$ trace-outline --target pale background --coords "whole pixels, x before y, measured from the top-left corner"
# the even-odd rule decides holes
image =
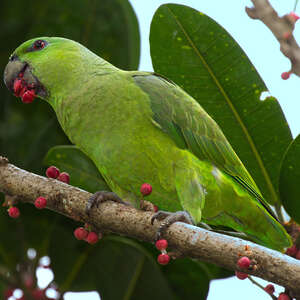
[[[267,28],[259,21],[255,21],[249,18],[245,12],[245,6],[251,6],[251,1],[243,0],[236,1],[198,0],[173,0],[172,3],[184,4],[192,7],[206,14],[211,17],[225,28],[242,47],[258,71],[265,82],[272,96],[274,96],[278,99],[290,126],[294,137],[298,135],[300,131],[300,121],[299,112],[300,108],[298,90],[299,92],[300,79],[293,74],[288,81],[284,81],[280,78],[281,73],[290,69],[290,62],[280,53],[278,43]],[[235,278],[214,281],[212,280],[208,297],[208,300],[230,299],[231,300],[265,300],[271,300],[270,296],[247,280],[242,281]],[[142,45],[140,70],[152,71],[148,39],[151,19],[156,9],[162,4],[169,3],[169,1],[159,0],[129,0],[133,6],[138,17],[141,33]],[[293,9],[295,0],[285,0],[280,1],[270,0],[271,3],[280,15],[288,13]],[[68,293],[65,297],[66,300],[99,300],[97,293]],[[45,285],[45,281],[48,277],[47,273],[39,276],[41,286]],[[299,36],[300,20],[299,24],[295,31],[295,37]],[[283,291],[281,287],[276,287],[276,294]],[[258,281],[265,286],[267,282],[260,280]]]

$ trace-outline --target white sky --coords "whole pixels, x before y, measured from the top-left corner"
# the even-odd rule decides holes
[[[151,19],[155,11],[161,4],[170,2],[187,5],[199,10],[211,17],[224,27],[238,42],[247,54],[265,82],[271,94],[279,100],[294,136],[298,135],[300,131],[300,121],[299,114],[300,110],[299,97],[298,93],[300,84],[299,78],[294,75],[287,81],[283,81],[280,77],[281,73],[290,69],[290,62],[280,53],[278,43],[266,27],[260,22],[249,19],[244,10],[246,5],[251,6],[251,1],[246,0],[242,1],[192,0],[175,0],[171,1],[155,0],[129,0],[133,6],[138,17],[141,31],[142,45],[140,70],[151,71],[152,67],[150,56],[149,45],[148,39]],[[270,296],[255,286],[248,280],[242,281],[232,277],[231,279],[212,281],[208,298],[208,300],[230,299],[233,300],[265,300],[271,300]],[[279,14],[284,14],[290,12],[293,8],[295,0],[288,0],[280,1],[270,0],[271,4],[275,7]],[[76,300],[80,299],[93,300],[99,300],[98,296],[94,294],[89,296],[86,294],[70,294],[65,297],[66,300]],[[295,37],[299,36],[299,29],[296,28]],[[281,292],[283,288],[276,288],[276,292]],[[268,284],[263,280],[259,281],[264,285]]]

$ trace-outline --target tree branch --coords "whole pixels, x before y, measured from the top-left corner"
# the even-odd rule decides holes
[[[0,157],[0,192],[18,197],[20,201],[33,203],[37,197],[42,196],[47,197],[47,208],[73,219],[89,223],[102,230],[108,230],[115,233],[132,237],[149,242],[153,241],[159,224],[155,223],[152,227],[150,220],[154,213],[137,210],[131,207],[111,202],[106,202],[92,210],[90,217],[85,214],[85,206],[91,194],[85,191],[58,181],[33,174],[12,165]],[[225,235],[182,223],[178,222],[168,228],[165,237],[171,247],[187,256],[216,264],[231,270],[237,269],[237,260],[242,256],[247,256],[256,264],[252,271],[246,272],[283,286],[292,292],[294,297],[300,297],[300,261],[288,256],[245,240]]]
[[[279,17],[277,13],[270,4],[268,0],[251,0],[254,6],[255,7],[250,8],[246,7],[246,11],[249,17],[253,19],[259,19],[269,28],[280,44],[280,50],[286,57],[290,59],[291,63],[291,69],[288,73],[294,73],[300,77],[300,49],[293,35],[295,24],[297,20],[297,16],[293,13]]]

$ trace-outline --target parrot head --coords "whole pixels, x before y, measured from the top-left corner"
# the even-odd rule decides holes
[[[90,65],[85,63],[85,59],[89,59],[89,63],[91,59],[96,63],[103,63],[102,59],[77,42],[68,39],[55,37],[41,37],[29,40],[20,45],[11,55],[4,72],[4,81],[8,89],[14,93],[17,97],[21,97],[24,103],[30,103],[36,97],[49,101],[57,96],[57,93],[64,90],[68,85],[71,80],[74,87],[74,78],[80,78],[79,74],[83,74],[87,71],[85,66]]]

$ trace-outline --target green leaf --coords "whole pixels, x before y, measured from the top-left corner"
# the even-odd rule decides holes
[[[44,164],[48,166],[53,165],[59,168],[61,171],[68,172],[70,176],[70,185],[76,186],[92,193],[97,191],[104,190],[109,191],[110,189],[101,175],[97,168],[91,160],[82,152],[75,146],[55,146],[49,150],[44,160]]]
[[[267,201],[272,204],[279,203],[278,183],[280,162],[287,147],[292,140],[291,133],[281,109],[276,99],[270,97],[261,102],[260,94],[268,89],[243,51],[230,35],[217,23],[202,13],[185,6],[174,4],[167,4],[159,7],[155,14],[151,24],[150,41],[152,61],[155,71],[166,76],[175,82],[196,99],[207,112],[217,121],[224,133],[254,179]]]
[[[153,299],[153,292],[155,289],[155,299],[195,299],[200,297],[204,299],[207,295],[209,283],[209,277],[199,262],[188,259],[179,259],[175,261],[171,261],[169,265],[165,266],[159,266],[156,261],[156,257],[158,254],[153,245],[138,242],[127,238],[115,236],[107,236],[101,240],[95,246],[86,245],[86,243],[74,240],[66,246],[65,251],[73,254],[67,257],[61,252],[57,253],[57,244],[53,244],[50,248],[50,256],[53,257],[51,265],[56,275],[55,280],[59,286],[69,290],[80,291],[96,289],[104,299]],[[63,230],[58,233],[63,240],[63,235],[68,236],[69,232]]]
[[[300,195],[300,135],[298,135],[296,139],[289,146],[282,162],[280,174],[279,187],[282,203],[285,209],[290,216],[300,225],[300,207],[299,203]]]

